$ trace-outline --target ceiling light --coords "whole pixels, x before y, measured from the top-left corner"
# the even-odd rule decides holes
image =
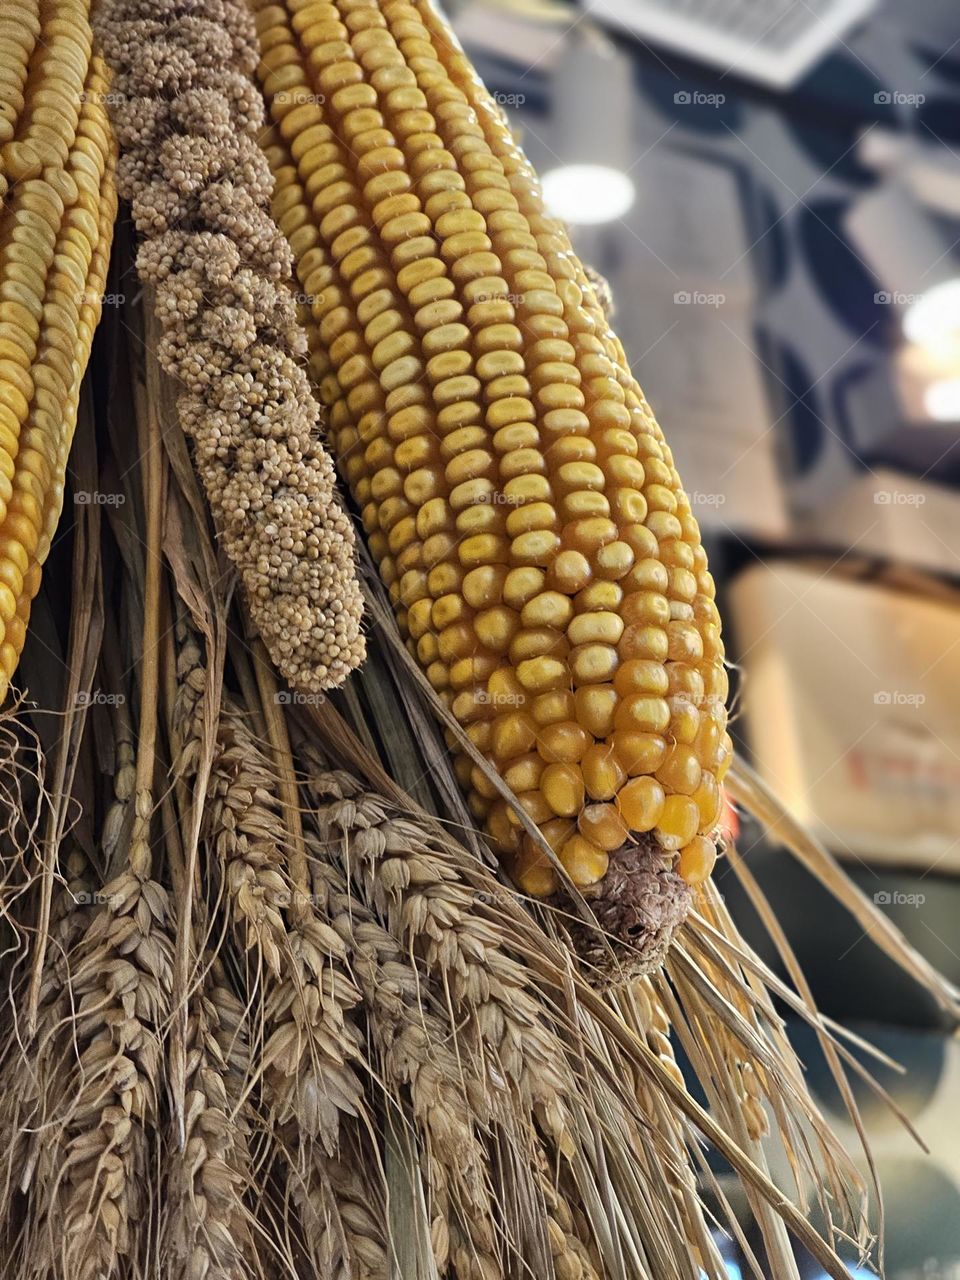
[[[578,225],[593,225],[619,219],[631,208],[635,198],[635,187],[628,175],[622,171],[605,165],[589,164],[572,164],[561,166],[546,173],[542,180],[544,197],[551,213],[562,221]]]
[[[920,295],[906,310],[903,317],[903,330],[909,340],[934,349],[960,337],[960,278],[954,277],[936,285]]]
[[[878,304],[892,307],[901,314],[905,337],[939,356],[960,345],[960,280],[952,247],[941,228],[896,176],[876,185],[868,194],[856,200],[845,216],[845,226],[853,246],[876,278],[879,288],[873,299]]]
[[[548,207],[555,216],[573,225],[594,225],[622,218],[633,205],[636,193],[633,181],[628,175],[635,156],[632,133],[635,94],[630,61],[617,50],[608,37],[585,21],[569,32],[552,76],[551,127],[557,167],[545,174],[542,186]]]
[[[932,420],[943,422],[960,422],[960,378],[938,380],[931,383],[924,392],[924,407]]]

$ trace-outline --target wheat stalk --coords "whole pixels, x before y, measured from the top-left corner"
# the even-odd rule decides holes
[[[321,848],[310,841],[310,901],[314,911],[342,939],[344,955],[363,995],[368,1025],[385,1086],[410,1098],[412,1113],[420,1133],[435,1218],[458,1230],[473,1257],[488,1269],[493,1266],[496,1241],[489,1162],[485,1141],[496,1112],[495,1092],[479,1068],[458,1043],[459,1029],[396,937],[381,926],[363,904],[350,896],[341,873],[323,857]],[[439,1227],[434,1230],[438,1268],[447,1264]]]
[[[241,1100],[249,1066],[244,1010],[210,957],[206,957],[207,967],[201,986],[190,997],[188,1012],[184,1146],[175,1146],[169,1155],[164,1242],[171,1280],[246,1280],[257,1273],[253,1225],[243,1199],[252,1177],[248,1140],[251,1127]]]
[[[75,1056],[48,1152],[57,1162],[49,1178],[38,1179],[33,1247],[24,1266],[36,1276],[62,1275],[74,1280],[95,1280],[134,1256],[147,1239],[153,1204],[142,1194],[148,1174],[151,1143],[158,1131],[163,1029],[168,1018],[172,980],[171,915],[167,890],[154,878],[151,842],[158,723],[164,476],[159,447],[161,430],[155,412],[148,411],[141,426],[141,468],[145,524],[143,601],[133,816],[125,866],[103,887],[103,900],[75,947],[71,959],[70,994],[76,1011],[71,1026]]]
[[[461,1041],[479,1056],[488,1080],[511,1091],[518,1109],[536,1111],[559,1147],[565,1148],[569,1120],[562,1098],[575,1088],[553,1029],[546,1023],[549,1011],[523,963],[510,954],[492,920],[498,895],[511,892],[492,881],[484,891],[459,875],[456,847],[379,796],[366,791],[347,773],[324,771],[316,756],[307,751],[305,786],[313,800],[318,831],[328,853],[342,861],[363,899],[421,961],[426,972],[435,977],[448,997]]]
[[[549,1165],[534,1117],[548,1118],[554,1153],[571,1154],[568,1100],[579,1088],[555,1029],[545,1023],[543,1004],[536,1004],[528,975],[483,918],[470,909],[483,899],[457,875],[456,860],[442,856],[428,826],[402,817],[381,798],[362,790],[347,774],[322,772],[314,759],[307,786],[315,801],[311,814],[319,834],[311,841],[313,902],[323,902],[334,925],[361,953],[352,960],[376,1034],[385,989],[402,994],[407,983],[406,1012],[419,1008],[411,1027],[436,1050],[448,1042],[423,1008],[432,999],[452,1030],[452,1055],[445,1068],[459,1078],[474,1121],[486,1135],[486,1180],[497,1186],[505,1160],[510,1165],[519,1200],[528,1208],[527,1224],[541,1219],[547,1226],[547,1238],[523,1241],[523,1214],[510,1227],[498,1223],[499,1248],[508,1254],[520,1252],[536,1272],[591,1276],[589,1255],[568,1214],[562,1227],[551,1211],[562,1207],[562,1195],[542,1174]],[[458,1276],[497,1275],[502,1267],[496,1251],[475,1238],[476,1213],[458,1212],[439,1188],[431,1232],[439,1266],[449,1257]],[[426,1139],[428,1176],[436,1173],[428,1129]],[[339,865],[353,873],[350,886],[339,883]],[[499,1214],[512,1214],[501,1201]]]
[[[257,746],[235,702],[225,699],[218,727],[218,749],[210,778],[204,822],[210,868],[219,881],[231,921],[253,966],[252,983],[263,981],[265,1023],[268,1031],[262,1062],[281,1127],[293,1118],[328,1151],[335,1151],[340,1117],[362,1111],[362,1088],[354,1068],[361,1058],[361,1040],[352,1015],[361,995],[329,951],[329,937],[309,918],[286,920],[284,910],[290,899],[283,809],[277,798],[275,772]],[[191,753],[200,733],[186,719],[203,717],[203,694],[188,682],[177,711],[181,720],[177,738],[186,746],[174,767],[180,777],[189,774]],[[194,641],[187,653],[184,670],[199,670],[199,648]]]
[[[367,1166],[362,1142],[355,1122],[349,1122],[342,1134],[342,1154],[337,1157],[329,1156],[318,1147],[313,1148],[313,1159],[304,1174],[288,1173],[288,1183],[297,1211],[304,1250],[316,1275],[335,1280],[387,1280],[390,1270],[386,1229],[385,1205]]]

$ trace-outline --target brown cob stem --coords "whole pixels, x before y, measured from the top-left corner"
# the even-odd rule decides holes
[[[686,918],[692,905],[692,893],[685,880],[673,869],[665,867],[661,851],[652,837],[647,834],[617,851],[597,891],[590,896],[589,904],[599,929],[606,938],[619,944],[613,952],[613,964],[610,949],[596,929],[577,921],[569,927],[577,952],[591,968],[594,981],[602,985],[622,983],[649,974],[661,966],[673,937]]]

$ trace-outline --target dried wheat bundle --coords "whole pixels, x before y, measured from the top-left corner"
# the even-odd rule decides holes
[[[565,1280],[715,1280],[723,1275],[706,1208],[740,1232],[701,1155],[704,1139],[738,1174],[777,1276],[792,1275],[791,1236],[842,1278],[841,1241],[869,1248],[865,1184],[812,1101],[777,1007],[782,1004],[814,1027],[855,1121],[858,1113],[844,1072],[860,1065],[817,1012],[773,919],[766,917],[793,984],[782,982],[748,950],[710,884],[699,889],[657,975],[633,981],[628,953],[603,957],[607,941],[590,910],[529,903],[501,879],[463,805],[441,732],[456,732],[437,697],[410,673],[408,653],[372,578],[367,585],[378,635],[364,676],[335,699],[291,695],[277,682],[219,559],[176,412],[176,387],[127,354],[139,341],[140,311],[132,306],[105,329],[112,373],[88,400],[73,461],[78,485],[125,495],[113,508],[79,507],[70,573],[37,598],[38,611],[63,609],[61,651],[28,644],[24,661],[35,699],[6,720],[1,782],[14,810],[0,837],[7,972],[0,1060],[0,1124],[6,1156],[0,1181],[0,1234],[15,1277],[370,1277],[488,1278],[532,1272]],[[764,1169],[767,1130],[790,1152],[798,1199],[816,1196],[832,1233],[822,1238]],[[864,920],[873,909],[852,896],[829,858],[794,833],[798,852]],[[956,995],[889,931],[886,946],[955,1012]],[[770,821],[773,804],[737,765],[730,786]],[[690,1096],[674,1055],[682,1047],[707,1104]]]

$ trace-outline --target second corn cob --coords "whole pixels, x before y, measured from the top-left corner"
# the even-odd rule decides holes
[[[67,458],[76,421],[81,384],[100,312],[116,212],[114,144],[105,112],[106,71],[94,54],[86,0],[45,1],[11,0],[0,18],[0,251],[0,701],[4,697],[24,643],[30,608],[61,512]]]
[[[601,898],[613,863],[622,897],[624,870],[648,868],[650,851],[676,862],[683,879],[696,883],[712,869],[722,776],[730,757],[725,708],[727,684],[714,591],[697,525],[664,440],[561,225],[545,214],[535,177],[448,29],[425,3],[406,0],[290,0],[284,5],[254,0],[261,45],[261,76],[276,128],[268,151],[276,178],[275,213],[294,250],[313,332],[311,368],[329,410],[332,439],[410,647],[440,695],[517,796],[577,886]],[[557,875],[481,771],[464,754],[457,765],[474,808],[523,889],[545,896],[557,889]]]

